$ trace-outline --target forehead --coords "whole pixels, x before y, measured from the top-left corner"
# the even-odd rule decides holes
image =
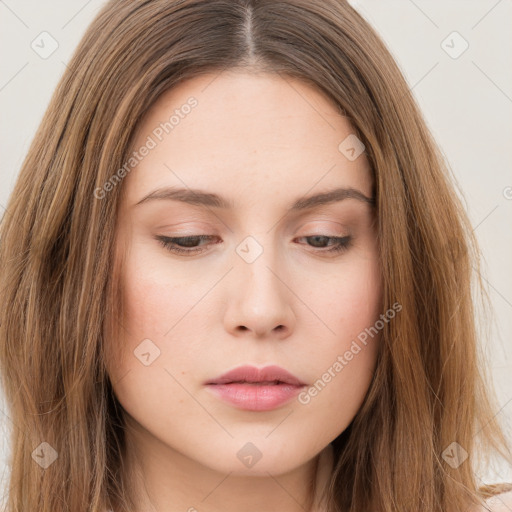
[[[356,159],[349,159],[340,149],[340,144],[354,136],[354,129],[329,98],[310,85],[283,75],[230,71],[202,75],[185,81],[162,94],[146,114],[138,128],[131,150],[139,153],[137,164],[130,173],[125,183],[127,200],[133,203],[155,188],[169,186],[209,189],[234,199],[278,199],[284,189],[293,195],[304,195],[314,187],[322,189],[338,186],[356,187],[371,196],[371,172],[364,152]]]

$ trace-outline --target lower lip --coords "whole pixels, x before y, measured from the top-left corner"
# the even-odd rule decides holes
[[[274,385],[264,384],[253,384],[234,383],[230,384],[211,384],[206,387],[209,389],[223,400],[241,409],[253,411],[266,411],[274,409],[288,402],[297,395],[304,386],[299,386],[288,384],[278,384]]]

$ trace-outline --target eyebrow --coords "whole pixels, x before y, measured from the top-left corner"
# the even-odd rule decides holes
[[[234,202],[216,194],[207,192],[197,189],[190,189],[166,187],[157,189],[145,196],[133,206],[137,206],[155,200],[172,200],[198,206],[208,207],[222,209],[234,209]],[[350,187],[348,188],[338,188],[325,192],[297,199],[290,207],[290,211],[300,211],[341,201],[347,199],[354,199],[375,206],[375,198],[369,198],[360,191]]]

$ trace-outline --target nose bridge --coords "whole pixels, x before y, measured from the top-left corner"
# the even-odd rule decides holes
[[[292,314],[285,285],[286,279],[282,275],[279,254],[274,245],[274,239],[273,232],[260,232],[245,237],[238,245],[235,250],[237,254],[234,263],[234,277],[235,285],[229,295],[229,299],[227,316],[231,329],[248,329],[259,335],[269,334],[274,328],[283,331],[283,326],[288,331],[291,326]]]
[[[235,266],[238,269],[237,274],[242,286],[247,286],[253,291],[264,293],[269,293],[273,297],[279,293],[280,283],[275,274],[277,268],[280,268],[278,251],[274,245],[274,238],[272,232],[268,233],[259,232],[261,233],[246,236],[238,245],[236,249],[237,256]]]

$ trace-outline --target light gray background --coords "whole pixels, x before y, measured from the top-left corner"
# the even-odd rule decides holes
[[[472,224],[485,256],[483,275],[495,312],[490,338],[481,342],[490,359],[499,403],[496,415],[512,437],[512,270],[512,155],[510,151],[512,136],[512,42],[510,35],[512,1],[506,0],[351,0],[352,5],[377,29],[398,62],[461,188]],[[0,40],[3,51],[0,56],[0,110],[2,121],[0,128],[1,169],[0,174],[0,216],[4,210],[24,157],[56,85],[87,26],[103,4],[104,0],[55,0],[42,2],[34,0],[0,0]],[[5,463],[9,448],[5,437],[11,425],[4,404],[0,402],[0,473],[5,479],[7,470]],[[476,474],[484,482],[512,481],[512,467],[500,465],[491,472]],[[45,30],[58,42],[58,48],[48,58],[41,58],[31,47],[32,42],[48,50],[51,42],[47,36],[39,36]],[[465,42],[454,33],[458,32],[470,47],[460,56],[453,58]]]

